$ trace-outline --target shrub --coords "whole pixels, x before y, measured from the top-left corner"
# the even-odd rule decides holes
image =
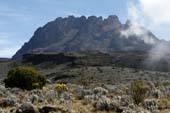
[[[163,82],[163,86],[166,86],[164,87],[169,86],[170,86],[170,81],[166,80],[168,81]]]
[[[46,78],[44,76],[40,75],[38,71],[31,67],[18,67],[11,69],[8,73],[7,77],[4,81],[5,83],[5,87],[12,87],[10,88],[17,87],[23,89],[30,90],[34,89],[39,88],[41,89],[46,83]]]
[[[110,99],[105,96],[101,96],[103,97],[100,97],[98,101],[94,104],[94,108],[95,107],[99,110],[103,111],[106,110],[107,111],[112,110],[111,102]]]
[[[141,81],[135,81],[131,83],[131,91],[132,97],[135,103],[137,104],[142,103],[145,98],[147,93],[149,90],[149,88],[147,84],[145,83],[147,82]]]
[[[62,83],[57,83],[55,88],[59,94],[60,94],[65,91],[68,91],[68,88],[66,84]]]
[[[108,94],[108,90],[105,89],[101,87],[97,87],[93,89],[94,94],[99,95],[104,95]]]

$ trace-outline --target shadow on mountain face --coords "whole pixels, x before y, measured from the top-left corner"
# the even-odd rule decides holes
[[[166,55],[166,57],[162,57],[158,59],[153,59],[149,56],[152,55],[145,52],[139,52],[135,51],[137,52],[116,52],[108,54],[107,53],[95,52],[78,52],[66,53],[40,54],[25,54],[22,61],[25,64],[30,63],[34,65],[38,65],[45,64],[50,62],[54,64],[52,65],[58,65],[62,64],[67,65],[71,68],[78,67],[99,66],[113,66],[127,68],[131,68],[145,70],[157,71],[166,72],[170,72],[170,55]],[[158,54],[153,54],[153,56],[157,57],[161,56]]]

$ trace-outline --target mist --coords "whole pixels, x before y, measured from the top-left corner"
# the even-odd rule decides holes
[[[170,4],[165,0],[164,1],[160,0],[152,1],[154,0],[149,1],[143,0],[138,0],[138,2],[136,3],[129,1],[128,6],[128,18],[131,20],[128,22],[128,26],[130,26],[126,29],[121,31],[121,35],[125,37],[126,38],[128,38],[132,36],[135,36],[140,38],[139,40],[145,41],[143,42],[152,46],[151,51],[150,49],[147,53],[147,58],[144,60],[143,65],[147,68],[153,67],[153,70],[161,70],[168,71],[170,68],[170,61],[169,63],[170,57],[170,50],[169,52],[170,45],[169,41],[164,41],[168,39],[168,37],[163,37],[165,38],[161,40],[161,38],[153,35],[152,32],[154,32],[154,29],[157,28],[161,28],[165,27],[162,25],[166,24],[170,24],[169,20],[170,20],[168,16],[164,16],[167,14],[167,11],[164,11],[166,6],[167,8]],[[159,7],[155,10],[153,9],[160,5],[162,7]],[[151,31],[146,30],[149,29],[151,29]],[[164,69],[159,69],[160,67]],[[161,4],[161,5],[159,4],[160,2]],[[147,28],[148,29],[146,29],[143,28]],[[155,4],[150,4],[153,3]],[[157,15],[160,14],[159,16]]]

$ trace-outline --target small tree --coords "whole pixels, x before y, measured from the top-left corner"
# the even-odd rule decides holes
[[[7,77],[4,81],[5,83],[5,87],[12,87],[10,88],[17,87],[23,89],[29,90],[38,88],[42,88],[46,83],[46,78],[39,73],[38,71],[31,67],[18,67],[11,69],[8,73]]]
[[[138,104],[143,102],[144,98],[145,98],[148,91],[149,91],[149,86],[145,83],[147,82],[141,81],[135,81],[131,83],[131,91],[132,97],[135,103]]]

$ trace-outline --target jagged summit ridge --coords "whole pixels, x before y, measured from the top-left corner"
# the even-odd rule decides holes
[[[122,30],[125,30],[131,27],[129,23],[125,24],[122,24],[119,20],[119,19],[116,15],[112,15],[107,18],[92,16],[87,17],[83,16],[79,17],[69,16],[65,18],[60,17],[53,21],[48,23],[44,26],[37,29],[32,37],[29,41],[30,42],[25,43],[22,47],[13,57],[14,58],[21,58],[23,54],[30,53],[56,52],[60,52],[81,51],[98,51],[103,52],[124,51],[145,51],[151,48],[152,44],[145,43],[145,42],[142,37],[135,35],[133,35],[129,37],[124,36],[121,34]],[[150,33],[150,38],[154,40],[158,40],[158,39],[148,31],[148,33]]]

